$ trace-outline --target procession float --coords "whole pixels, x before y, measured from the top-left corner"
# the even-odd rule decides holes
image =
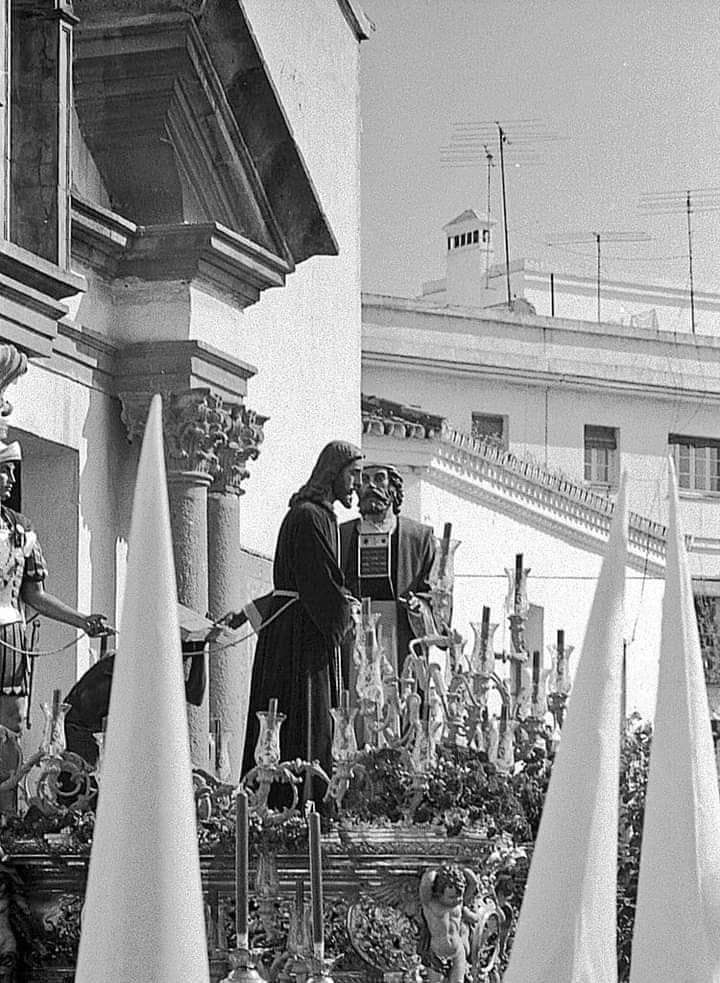
[[[280,733],[285,716],[275,700],[258,717],[260,725],[254,768],[234,784],[219,726],[211,733],[213,773],[197,770],[193,774],[211,980],[383,980],[392,983],[417,979],[498,983],[506,964],[545,792],[571,686],[568,664],[571,651],[561,631],[551,649],[551,669],[542,669],[541,652],[526,650],[527,574],[520,554],[508,572],[509,650],[496,652],[491,611],[484,606],[469,644],[452,625],[453,560],[456,544],[447,525],[439,545],[429,593],[413,605],[412,623],[416,636],[398,672],[393,671],[379,619],[366,602],[358,619],[353,657],[356,673],[355,693],[344,692],[333,716],[333,768],[327,775],[316,762],[280,760]],[[104,733],[93,734],[95,753],[84,757],[66,748],[64,719],[71,707],[56,690],[52,702],[43,706],[45,725],[39,748],[0,785],[0,791],[16,793],[16,812],[3,814],[0,842],[3,851],[0,886],[0,981],[62,983],[73,979],[97,798],[102,795]],[[631,722],[626,729],[622,768],[619,912],[619,963],[621,980],[628,960],[649,737],[648,729]],[[311,781],[325,790],[317,809],[303,794]]]

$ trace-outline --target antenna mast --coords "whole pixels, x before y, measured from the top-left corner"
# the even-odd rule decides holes
[[[547,243],[550,247],[594,242],[596,247],[596,287],[597,309],[597,323],[601,324],[601,242],[636,243],[651,241],[651,237],[645,232],[627,231],[617,231],[599,232],[594,231],[586,235],[564,234],[556,234],[551,237],[551,241]]]
[[[503,223],[504,231],[505,263],[506,281],[507,299],[508,309],[512,304],[510,277],[510,263],[508,237],[507,204],[506,195],[505,170],[504,163],[504,145],[507,140],[505,133],[499,122],[496,122],[498,133],[501,178],[502,200]]]
[[[487,165],[487,224],[488,246],[485,258],[485,287],[489,290],[489,262],[490,250],[489,246],[490,242],[491,198],[491,170],[494,165],[493,160],[493,156],[489,149],[487,144],[483,144]]]
[[[689,189],[679,191],[645,194],[641,196],[640,207],[655,214],[675,214],[685,211],[687,222],[689,289],[690,299],[691,329],[694,335],[696,330],[692,236],[693,232],[691,216],[698,213],[720,210],[720,187]]]
[[[691,318],[691,325],[692,333],[695,334],[696,323],[695,320],[694,295],[693,261],[692,248],[691,202],[691,193],[688,189],[686,194],[687,231],[688,235],[689,282],[690,294]]]

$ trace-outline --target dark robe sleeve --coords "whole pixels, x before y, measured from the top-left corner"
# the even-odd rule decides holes
[[[430,590],[429,580],[436,554],[435,538],[431,527],[401,517],[399,521],[399,548],[397,581],[396,588],[398,595],[403,597],[410,593],[424,593]]]
[[[331,537],[336,534],[336,527],[331,516],[324,517],[320,507],[300,509],[295,530],[294,556],[297,588],[301,602],[317,629],[330,644],[339,645],[351,627],[352,621],[342,572],[336,559],[336,547]]]
[[[358,550],[358,534],[359,520],[352,520],[340,526],[341,550],[341,564],[346,588],[353,595],[359,599],[360,595],[360,585],[359,585],[357,556]]]
[[[436,551],[436,544],[434,535],[431,529],[428,529],[423,541],[420,560],[418,568],[420,575],[418,579],[418,584],[415,589],[415,593],[430,592],[430,587],[429,578],[435,561]]]

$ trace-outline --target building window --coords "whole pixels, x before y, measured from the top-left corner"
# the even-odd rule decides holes
[[[473,244],[478,244],[479,242],[479,230],[474,230],[472,234],[472,240]]]
[[[448,237],[447,242],[447,246],[448,250],[451,250],[452,248],[452,237]]]
[[[507,447],[507,418],[500,415],[492,415],[472,412],[471,433],[474,438],[503,448]]]
[[[618,471],[617,432],[616,428],[588,425],[584,426],[584,481],[594,484],[612,485],[616,484]]]
[[[483,229],[482,232],[482,242],[486,244],[489,240],[489,230],[487,229]]]
[[[458,248],[460,244],[460,237],[461,236],[458,235],[454,236],[454,248]]]
[[[720,440],[692,437],[682,435],[670,434],[668,439],[669,449],[675,464],[679,488],[701,492],[720,492]]]

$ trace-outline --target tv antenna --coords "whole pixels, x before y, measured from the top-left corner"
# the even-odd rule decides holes
[[[597,308],[597,323],[601,324],[601,280],[602,276],[601,253],[601,243],[638,243],[651,241],[651,237],[646,232],[630,231],[594,231],[586,234],[556,234],[551,237],[548,246],[562,246],[574,244],[595,243],[596,249],[596,286]]]
[[[507,201],[505,167],[507,163],[517,167],[527,164],[536,164],[541,162],[540,156],[533,147],[536,142],[558,139],[556,134],[546,129],[542,121],[534,119],[522,119],[503,123],[496,121],[467,121],[454,123],[449,144],[440,148],[441,166],[460,167],[477,167],[481,159],[481,151],[485,150],[486,160],[489,153],[488,146],[497,139],[500,166],[507,300],[508,307],[511,307],[510,267],[508,233]],[[490,163],[488,163],[488,187],[490,174]]]
[[[491,206],[491,172],[494,165],[494,157],[487,144],[483,144],[485,155],[487,170],[487,235],[490,236]],[[488,248],[485,255],[485,284],[487,290],[489,287],[489,263],[490,249],[488,240]]]
[[[691,321],[692,334],[695,334],[696,327],[694,297],[692,234],[692,214],[720,210],[720,187],[710,187],[658,193],[641,194],[640,207],[645,210],[654,214],[678,214],[685,211],[687,222],[689,281]]]

